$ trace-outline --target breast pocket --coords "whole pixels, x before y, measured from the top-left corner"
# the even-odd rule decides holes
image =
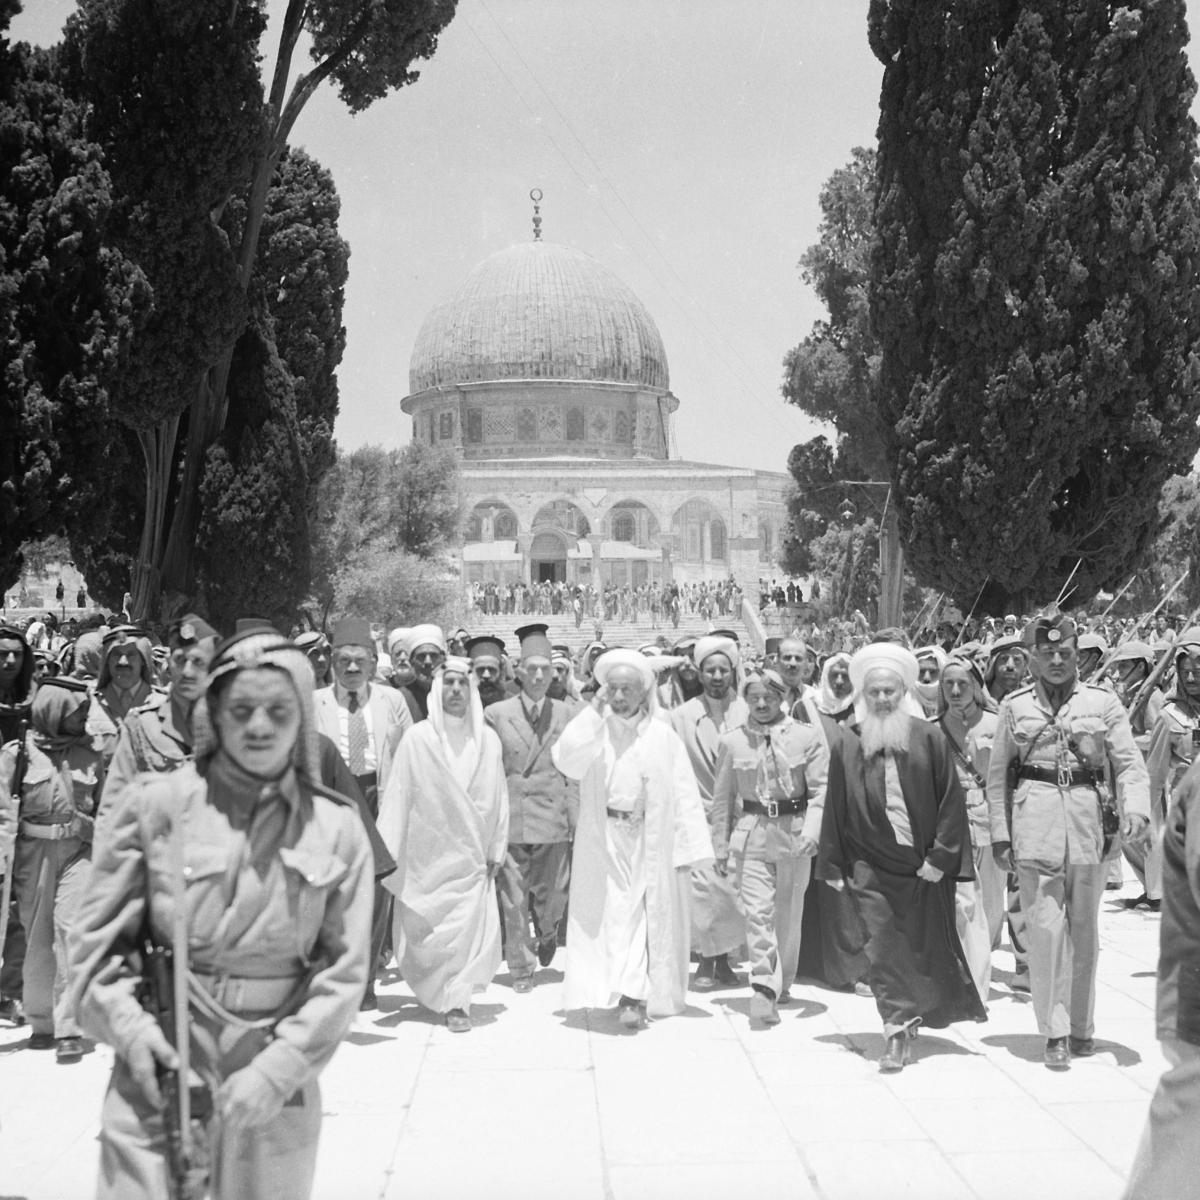
[[[212,941],[229,905],[225,887],[225,876],[229,859],[229,850],[224,846],[193,842],[186,845],[184,853],[184,875],[188,913],[189,939],[193,944],[206,945]],[[165,869],[154,873],[162,876],[158,886],[170,893],[171,887],[169,876]]]
[[[320,930],[330,893],[345,878],[349,867],[339,856],[326,852],[313,851],[292,847],[283,847],[279,851],[287,883],[289,916],[299,939],[302,953],[306,958]]]

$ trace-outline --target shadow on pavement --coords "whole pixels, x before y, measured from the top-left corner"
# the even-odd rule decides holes
[[[922,1029],[917,1036],[910,1039],[910,1065],[928,1058],[951,1056],[982,1057],[979,1053],[953,1040],[933,1035]],[[882,1033],[854,1033],[844,1035],[836,1034],[820,1035],[814,1040],[840,1046],[870,1061],[878,1061],[884,1053],[885,1041]]]

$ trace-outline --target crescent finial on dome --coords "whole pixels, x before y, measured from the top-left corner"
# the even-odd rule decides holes
[[[533,202],[534,207],[533,222],[534,242],[541,242],[541,231],[542,219],[540,215],[540,202],[543,198],[543,194],[540,188],[534,187],[529,194],[530,198]]]

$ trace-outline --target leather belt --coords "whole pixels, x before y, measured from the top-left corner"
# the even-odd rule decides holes
[[[1060,786],[1095,786],[1096,777],[1092,772],[1077,768],[1071,768],[1062,772],[1052,768],[1029,765],[1022,765],[1017,772],[1017,778],[1053,784]]]
[[[755,800],[743,800],[742,807],[745,814],[759,816],[772,817],[795,815],[805,812],[807,808],[807,801],[806,797],[772,801],[765,804]]]
[[[259,978],[222,974],[215,974],[196,971],[191,974],[195,980],[213,1000],[224,1008],[234,1011],[264,1011],[277,1009],[287,1003],[295,994],[305,976],[292,976],[277,978]]]
[[[50,824],[39,824],[24,820],[19,821],[18,831],[20,835],[42,840],[63,840],[75,837],[81,837],[83,832],[83,822],[76,818],[69,822]]]
[[[606,815],[611,819],[632,825],[641,823],[644,818],[644,813],[638,812],[631,810],[622,810],[610,808],[606,808]]]

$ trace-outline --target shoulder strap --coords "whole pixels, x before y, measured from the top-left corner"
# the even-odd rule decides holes
[[[945,723],[944,716],[939,718],[937,722],[943,733],[955,759],[967,773],[976,787],[981,788],[986,788],[986,781],[954,737]]]

